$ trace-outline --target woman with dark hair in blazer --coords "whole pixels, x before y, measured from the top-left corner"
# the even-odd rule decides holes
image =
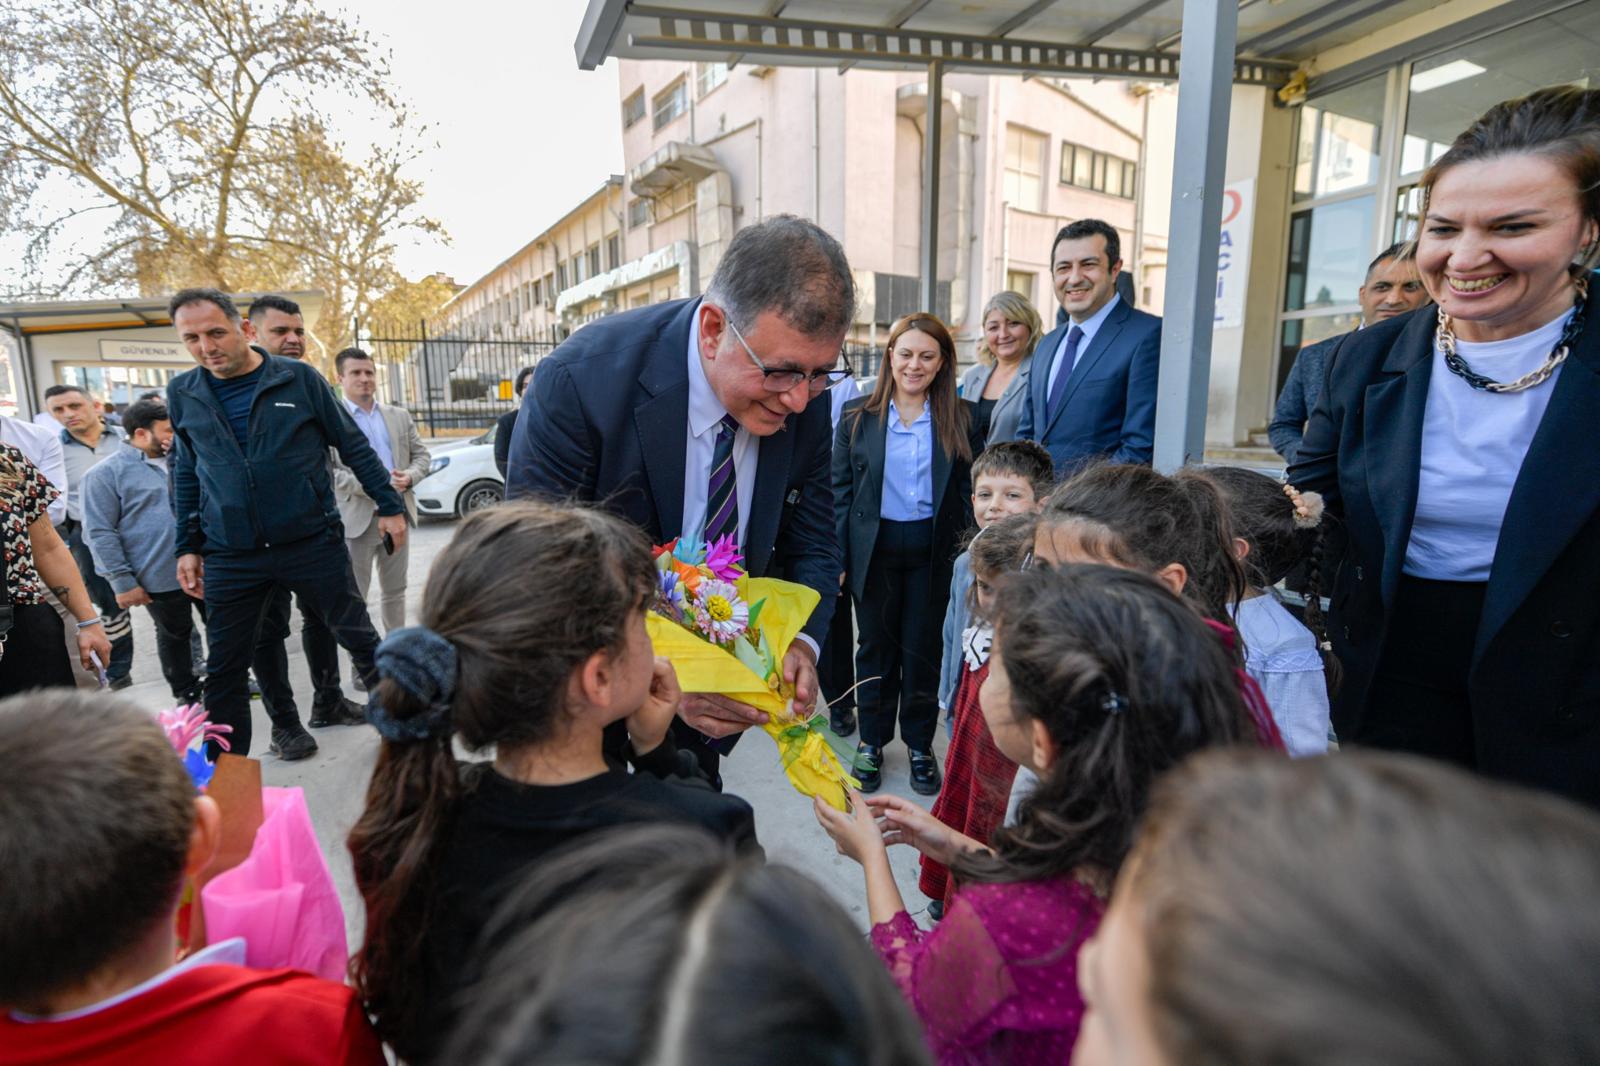
[[[856,662],[860,740],[855,772],[865,793],[880,787],[884,745],[894,738],[896,719],[909,752],[911,785],[919,794],[932,795],[940,789],[940,772],[932,748],[937,723],[941,628],[960,536],[972,523],[970,469],[973,454],[981,449],[970,404],[956,397],[954,343],[946,327],[933,315],[918,313],[902,318],[891,328],[883,366],[871,395],[846,404],[836,432],[833,471],[838,538],[844,557],[845,581],[855,603],[859,640]]]
[[[1316,490],[1345,522],[1349,548],[1334,585],[1331,632],[1346,675],[1332,714],[1336,732],[1347,742],[1420,753],[1600,805],[1600,373],[1600,326],[1590,322],[1592,269],[1600,259],[1600,92],[1560,87],[1498,105],[1484,115],[1425,173],[1416,263],[1438,311],[1422,310],[1348,335],[1332,358],[1330,376],[1287,480],[1298,490]]]

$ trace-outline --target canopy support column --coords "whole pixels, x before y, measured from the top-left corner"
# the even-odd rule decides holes
[[[1154,466],[1165,473],[1203,458],[1217,275],[1222,199],[1238,16],[1238,0],[1184,0],[1173,188],[1169,229],[1169,251],[1154,439]]]
[[[924,177],[921,236],[922,263],[920,310],[937,314],[940,180],[940,164],[942,156],[942,93],[943,63],[934,60],[928,65],[927,106],[924,133]]]

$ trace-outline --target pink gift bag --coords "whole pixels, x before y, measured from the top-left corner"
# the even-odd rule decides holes
[[[293,968],[343,983],[348,959],[344,915],[332,877],[315,835],[301,788],[262,788],[263,819],[248,857],[240,864],[216,876],[200,890],[207,940],[212,945],[240,935],[247,940],[247,965],[260,969]]]

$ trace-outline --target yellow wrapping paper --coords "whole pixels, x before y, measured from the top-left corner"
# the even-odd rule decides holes
[[[667,618],[649,612],[646,623],[655,654],[671,660],[684,693],[718,694],[754,707],[772,716],[763,729],[777,744],[786,775],[795,789],[806,796],[818,795],[841,812],[848,809],[846,785],[857,786],[821,733],[807,728],[805,719],[794,715],[779,672],[768,681],[730,653]],[[735,583],[742,599],[753,608],[759,602],[763,603],[756,623],[781,670],[782,658],[821,598],[815,589],[787,581],[744,576]]]

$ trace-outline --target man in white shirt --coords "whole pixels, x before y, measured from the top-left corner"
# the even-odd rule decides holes
[[[96,571],[94,560],[84,535],[81,490],[83,478],[92,467],[123,449],[122,431],[106,423],[95,400],[75,385],[55,385],[45,390],[45,406],[62,427],[58,438],[64,459],[67,512],[61,528],[92,600],[100,610],[106,634],[112,645],[111,662],[103,664],[109,688],[118,689],[129,687],[132,683],[131,670],[134,651],[130,611],[117,603],[115,593],[108,581]]]
[[[404,500],[408,521],[415,526],[418,517],[412,487],[428,474],[431,458],[408,411],[376,401],[377,377],[375,363],[368,353],[354,346],[338,353],[335,364],[346,406],[356,424],[391,473],[391,484]],[[385,634],[404,626],[409,540],[389,550],[374,519],[376,506],[352,471],[330,452],[334,492],[361,596],[370,601],[368,596],[373,566],[376,562],[381,590],[381,610]]]

